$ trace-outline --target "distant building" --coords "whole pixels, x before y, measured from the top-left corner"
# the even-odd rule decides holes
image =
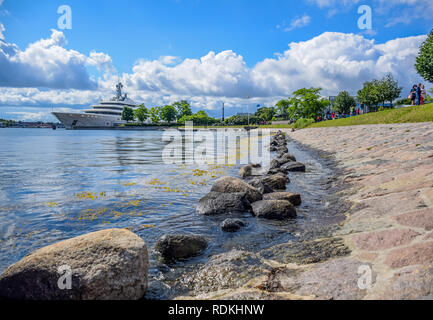
[[[0,128],[4,127],[4,122],[0,122]]]

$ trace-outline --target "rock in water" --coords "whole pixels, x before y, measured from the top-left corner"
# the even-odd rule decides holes
[[[247,182],[255,188],[260,191],[261,194],[265,194],[274,192],[274,191],[269,185],[264,182],[262,178],[255,178]]]
[[[282,165],[289,162],[296,162],[296,158],[293,156],[287,153],[284,153],[282,156],[277,158],[276,161],[280,164],[278,165]]]
[[[290,182],[290,180],[287,176],[282,173],[278,173],[273,175],[263,177],[262,180],[263,182],[272,188],[278,190],[286,190],[286,184]]]
[[[282,145],[283,146],[279,146],[277,149],[277,152],[286,153],[288,153],[288,148],[286,146]]]
[[[245,226],[245,224],[242,220],[238,219],[233,219],[229,218],[229,219],[224,220],[221,225],[221,227],[222,231],[227,232],[235,232],[239,230],[240,228]]]
[[[288,171],[289,172],[305,172],[306,170],[306,168],[304,164],[297,162],[290,162],[281,166],[281,168]]]
[[[142,239],[128,230],[124,229],[109,229],[87,234],[42,248],[26,256],[21,260],[8,268],[0,277],[0,299],[33,300],[100,300],[111,299],[124,300],[139,299],[143,297],[147,289],[148,255],[146,245]],[[71,289],[68,289],[67,270],[71,271]]]
[[[245,178],[252,175],[252,171],[253,167],[250,165],[249,165],[242,167],[239,171],[239,175],[241,178]]]
[[[239,170],[239,176],[242,178],[247,178],[247,177],[260,175],[259,172],[260,167],[261,169],[261,165],[259,164],[250,164],[243,167]]]
[[[270,170],[279,168],[281,165],[276,159],[272,159],[270,162],[269,170],[270,168]]]
[[[165,235],[159,239],[155,245],[155,250],[159,252],[165,261],[170,262],[183,259],[187,259],[199,255],[206,249],[207,245],[207,241],[204,237],[195,235]]]
[[[251,210],[250,202],[247,199],[246,192],[238,193],[232,193],[210,192],[201,199],[200,200],[196,208],[196,212],[203,215],[215,215],[222,214],[239,213]]]
[[[209,261],[195,272],[185,276],[183,281],[191,290],[197,294],[214,291],[232,288],[240,288],[252,278],[262,276],[272,269],[266,264],[262,263],[261,259],[254,253],[233,249],[233,250],[211,257]]]
[[[276,220],[282,220],[296,218],[297,214],[295,209],[293,205],[289,201],[281,200],[262,200],[252,204],[253,214],[260,218]]]
[[[302,195],[298,194],[287,192],[273,192],[275,193],[271,193],[264,195],[264,200],[284,200],[288,201],[294,205],[294,206],[298,206],[302,203],[301,196]]]
[[[230,193],[237,193],[242,192],[246,193],[247,198],[250,203],[256,202],[257,201],[262,200],[262,194],[257,189],[245,182],[240,179],[232,177],[226,176],[228,177],[224,177],[217,179],[212,187],[211,191],[215,192]]]

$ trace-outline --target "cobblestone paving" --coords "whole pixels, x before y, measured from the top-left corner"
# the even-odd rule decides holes
[[[347,270],[335,279],[327,277],[327,296],[323,298],[404,299],[433,299],[433,210],[433,123],[419,123],[415,124],[381,125],[305,129],[294,132],[287,132],[290,137],[302,144],[328,153],[333,156],[343,173],[338,179],[350,183],[351,192],[345,193],[344,198],[356,204],[347,214],[347,219],[337,232],[338,237],[342,237],[352,252],[349,258],[338,258],[332,261],[329,271],[342,269],[340,265],[347,265],[347,259],[351,259],[352,270]],[[359,271],[358,267],[365,264],[372,267],[373,282],[370,288],[359,291],[358,280],[363,276],[362,272],[356,277],[352,277]],[[314,288],[301,294],[314,294],[320,299],[320,292],[314,292]],[[318,279],[315,288],[323,287],[323,281]],[[351,281],[342,281],[345,276]],[[341,288],[342,282],[346,288]]]

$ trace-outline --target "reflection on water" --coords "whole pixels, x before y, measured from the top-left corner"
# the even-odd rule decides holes
[[[248,225],[240,232],[233,234],[222,233],[219,225],[226,217],[203,217],[195,214],[195,205],[202,196],[209,191],[215,178],[226,175],[237,175],[238,167],[219,165],[200,167],[193,165],[163,164],[161,157],[162,150],[166,143],[162,141],[162,131],[76,131],[33,129],[1,129],[0,134],[0,232],[0,272],[33,250],[77,235],[108,228],[128,228],[142,237],[150,250],[158,237],[168,233],[192,233],[206,236],[211,244],[204,255],[192,260],[188,264],[203,263],[211,255],[237,248],[257,251],[279,243],[296,240],[297,235],[313,224],[321,223],[322,200],[324,195],[323,186],[316,182],[331,173],[306,153],[290,143],[289,149],[299,160],[307,165],[308,170],[306,174],[295,173],[290,175],[292,182],[288,187],[290,191],[301,192],[304,202],[298,211],[299,218],[291,222],[278,222],[258,220],[247,214],[242,215]],[[151,252],[150,285],[157,279],[163,280],[167,271],[157,266],[155,254]],[[166,297],[168,293],[156,288],[156,296]],[[185,266],[180,265],[175,267],[181,270]]]

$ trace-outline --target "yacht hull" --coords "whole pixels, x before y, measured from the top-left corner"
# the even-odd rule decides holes
[[[126,123],[120,119],[119,121],[119,116],[94,114],[76,113],[51,112],[67,129],[92,128],[110,128],[114,127],[119,124]]]

